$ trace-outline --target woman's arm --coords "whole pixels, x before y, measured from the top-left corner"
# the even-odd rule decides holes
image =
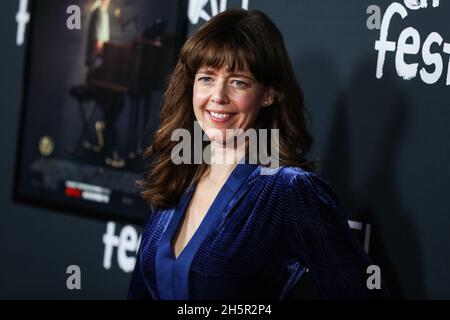
[[[133,272],[128,291],[127,298],[129,300],[152,300],[152,296],[147,288],[141,271],[140,260],[140,248],[136,258],[136,262],[134,272]]]
[[[286,192],[285,207],[285,227],[289,250],[295,257],[309,269],[313,281],[320,297],[327,299],[354,299],[387,298],[387,291],[383,288],[369,290],[366,283],[369,276],[366,271],[368,266],[373,264],[348,226],[348,219],[341,209],[337,198],[329,185],[314,173],[308,172],[301,172],[292,178],[289,188]]]
[[[142,273],[141,266],[141,250],[146,238],[146,233],[147,227],[151,224],[154,219],[155,213],[150,209],[148,215],[147,220],[144,226],[139,249],[136,258],[135,268],[132,275],[127,295],[127,299],[132,300],[153,300],[152,296],[147,287]]]

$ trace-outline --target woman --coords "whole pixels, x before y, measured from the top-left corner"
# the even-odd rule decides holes
[[[214,17],[195,32],[184,45],[165,93],[165,100],[160,116],[161,124],[146,155],[153,159],[147,178],[142,182],[143,194],[152,208],[145,225],[128,296],[132,299],[213,299],[259,298],[285,299],[308,269],[320,297],[327,298],[361,298],[382,295],[381,290],[368,290],[366,269],[372,263],[349,230],[347,219],[329,185],[311,171],[313,165],[304,159],[313,141],[306,130],[302,93],[298,85],[280,33],[266,15],[257,11],[229,10]],[[172,137],[173,132],[181,128],[195,136],[196,122],[209,138],[201,148],[210,148],[209,161],[178,164],[174,155],[177,143]],[[279,162],[279,167],[269,170],[260,163],[248,163],[254,158],[249,139],[235,145],[237,134],[226,135],[227,129],[259,132],[263,129],[274,129],[276,148],[263,143],[262,149],[269,150],[272,162]],[[216,161],[224,155],[232,154],[234,161]],[[199,155],[198,147],[191,146],[194,155]],[[258,136],[258,141],[267,141]]]

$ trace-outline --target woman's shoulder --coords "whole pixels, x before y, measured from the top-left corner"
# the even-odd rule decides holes
[[[282,200],[286,209],[285,211],[293,213],[297,218],[300,216],[307,219],[309,224],[314,222],[321,223],[325,221],[336,220],[344,221],[347,217],[342,210],[341,205],[336,193],[326,179],[315,172],[292,166],[279,167],[276,173],[277,177],[276,182],[278,190],[282,190]]]
[[[272,170],[271,174],[275,175],[274,188],[281,191],[284,201],[286,200],[290,202],[301,203],[303,204],[308,203],[312,205],[322,205],[330,207],[340,207],[340,202],[334,190],[329,182],[318,173],[295,166],[282,166],[275,169],[267,169]],[[260,174],[264,174],[262,170]],[[266,170],[266,174],[270,172]]]
[[[267,168],[261,167],[260,174],[270,176],[275,176],[276,184],[284,188],[289,189],[294,189],[301,188],[310,187],[314,185],[323,186],[326,188],[330,188],[329,183],[322,177],[314,171],[307,170],[303,168],[295,166],[282,166],[275,168]]]

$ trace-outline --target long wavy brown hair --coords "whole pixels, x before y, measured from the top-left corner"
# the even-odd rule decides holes
[[[313,170],[313,163],[306,160],[306,155],[312,146],[312,138],[306,127],[304,101],[303,94],[297,81],[280,32],[273,22],[262,12],[234,9],[220,13],[204,24],[188,38],[181,50],[177,63],[169,79],[164,95],[164,100],[160,116],[160,125],[153,137],[152,144],[144,151],[144,158],[149,164],[148,172],[145,178],[138,182],[143,190],[141,194],[153,209],[170,207],[177,204],[187,188],[198,180],[208,170],[208,164],[174,164],[171,158],[171,150],[179,141],[171,141],[172,132],[176,129],[185,128],[193,135],[195,117],[192,103],[193,85],[196,72],[202,66],[220,68],[224,66],[233,71],[249,70],[257,81],[274,88],[276,93],[274,101],[270,107],[261,108],[254,127],[258,129],[279,129],[279,164],[283,166],[296,166],[309,170]]]

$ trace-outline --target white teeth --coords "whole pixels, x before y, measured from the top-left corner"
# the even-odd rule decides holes
[[[233,114],[226,114],[218,113],[210,111],[210,113],[214,118],[223,119],[228,118]]]

